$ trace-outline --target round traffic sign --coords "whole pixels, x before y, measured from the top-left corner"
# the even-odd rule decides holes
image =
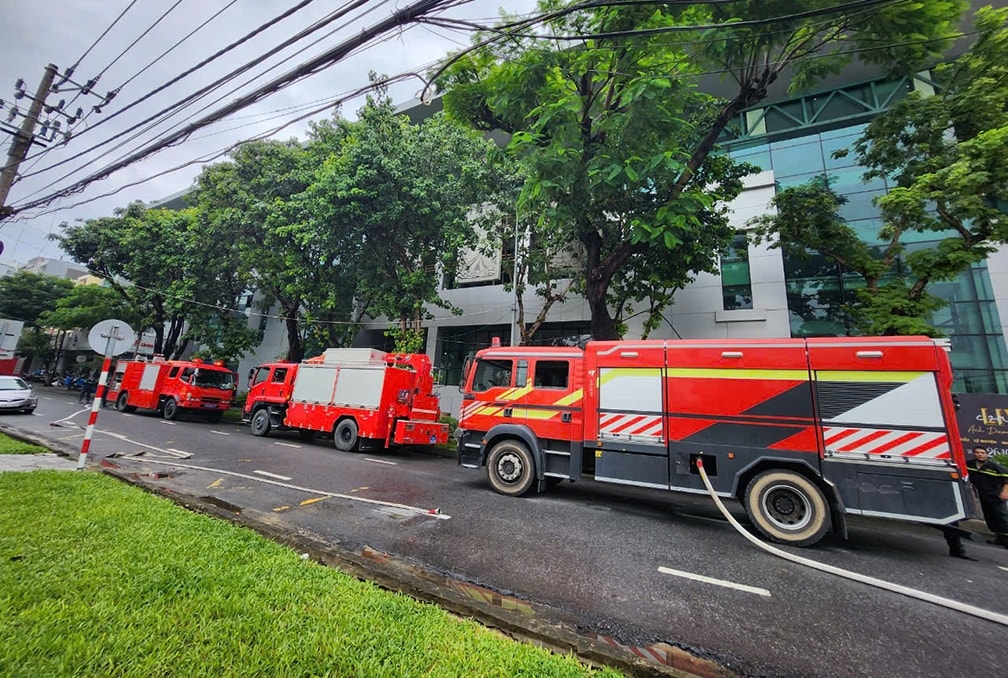
[[[92,350],[106,357],[116,356],[130,349],[136,343],[136,335],[128,323],[115,319],[108,319],[99,322],[92,327],[88,335],[88,340]]]

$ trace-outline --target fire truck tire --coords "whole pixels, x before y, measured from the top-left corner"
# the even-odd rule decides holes
[[[499,493],[511,496],[520,496],[526,494],[532,487],[535,481],[535,471],[534,462],[531,454],[525,445],[515,440],[506,440],[496,444],[491,450],[487,462],[488,477],[493,489]]]
[[[176,420],[179,415],[179,408],[177,403],[173,398],[169,398],[163,403],[162,413],[164,420]]]
[[[124,392],[119,395],[114,407],[119,411],[129,413],[135,412],[137,408],[133,406],[128,405],[128,394]]]
[[[337,449],[345,452],[356,451],[359,442],[358,433],[358,428],[354,419],[346,418],[337,423],[334,429],[334,444]]]
[[[822,491],[809,479],[795,472],[777,470],[762,472],[750,482],[745,492],[745,506],[747,514],[762,535],[774,542],[796,546],[806,546],[816,543],[823,537],[830,527],[830,515],[828,503]]]
[[[267,436],[271,429],[270,415],[268,409],[264,407],[261,407],[253,413],[250,425],[250,430],[253,435],[260,437]]]

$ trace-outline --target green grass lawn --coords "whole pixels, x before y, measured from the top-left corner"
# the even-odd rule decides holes
[[[504,638],[472,621],[459,619],[434,606],[391,593],[311,561],[246,529],[191,512],[107,476],[88,472],[0,473],[0,675],[5,676],[302,676],[618,676],[614,671],[590,669],[576,660]]]
[[[18,440],[4,434],[0,433],[0,454],[38,454],[48,452],[48,450],[40,446]]]

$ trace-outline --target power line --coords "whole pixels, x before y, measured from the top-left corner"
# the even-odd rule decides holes
[[[138,0],[131,0],[128,6],[122,11],[96,40],[92,44],[67,70],[67,77],[69,77],[81,62],[99,43],[136,3]]]
[[[91,127],[89,131],[115,118],[202,68],[310,4],[315,0],[302,0],[298,4],[271,19],[202,61],[103,119]],[[208,86],[202,90],[144,120],[130,128],[72,156],[23,177],[27,178],[50,170],[75,160],[128,133],[173,109],[182,106],[195,95],[212,87]],[[233,77],[242,70],[238,69],[224,78]],[[241,68],[247,68],[256,62],[249,62]]]
[[[447,0],[419,0],[399,10],[373,26],[362,30],[359,35],[338,45],[334,48],[287,72],[225,106],[161,140],[150,144],[126,158],[80,180],[68,187],[15,208],[15,212],[47,204],[57,199],[82,190],[88,185],[158,151],[182,141],[195,131],[225,117],[231,113],[244,108],[302,79],[310,76],[340,61],[349,53],[373,39],[387,32],[416,21],[420,17],[445,5]],[[358,0],[357,5],[367,0]]]

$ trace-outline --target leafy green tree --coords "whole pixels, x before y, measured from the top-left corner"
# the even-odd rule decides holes
[[[319,230],[327,231],[327,226],[310,223],[301,195],[310,185],[317,158],[310,155],[299,142],[292,140],[251,142],[233,152],[229,162],[214,164],[204,169],[198,180],[194,200],[206,229],[232,244],[238,259],[237,269],[245,273],[245,286],[260,295],[259,312],[265,312],[276,305],[286,325],[288,360],[299,361],[304,357],[306,345],[314,349],[337,345],[346,340],[337,333],[348,328],[349,311],[355,288],[351,271],[347,264],[346,249],[332,251],[328,243],[341,238],[333,234],[331,238],[319,237]],[[352,240],[343,244],[353,247]]]
[[[135,308],[118,292],[109,286],[91,284],[74,286],[66,295],[57,301],[53,310],[43,313],[40,317],[40,321],[44,326],[65,330],[82,330],[87,331],[97,323],[110,318],[120,319],[130,322],[135,314]]]
[[[1008,9],[979,11],[974,19],[979,36],[973,48],[957,60],[934,69],[940,92],[933,96],[910,95],[874,119],[854,146],[858,163],[866,168],[865,180],[886,177],[897,186],[876,200],[883,222],[875,244],[864,243],[838,214],[844,198],[834,195],[826,178],[783,191],[775,197],[778,214],[760,218],[758,233],[792,255],[806,258],[815,251],[862,278],[863,285],[847,309],[858,331],[865,334],[940,334],[928,321],[946,302],[927,291],[931,282],[952,280],[971,266],[984,260],[999,245],[1008,244],[1008,225],[1004,211],[1008,203],[1008,112],[1003,105],[1008,97]]]
[[[54,237],[65,251],[108,283],[135,311],[138,333],[150,328],[155,334],[154,351],[172,358],[181,358],[191,343],[208,343],[212,356],[227,359],[240,355],[254,344],[255,332],[235,324],[228,315],[244,285],[236,274],[236,260],[231,255],[230,241],[216,237],[200,224],[198,211],[192,208],[181,210],[148,209],[137,201],[109,217],[94,219],[72,226],[64,224],[64,232]],[[223,334],[216,328],[229,323],[230,332]]]
[[[454,275],[458,265],[457,254],[463,247],[477,247],[477,226],[497,213],[479,207],[493,202],[507,184],[506,164],[490,165],[486,156],[495,150],[493,143],[438,114],[416,125],[397,113],[387,96],[370,98],[355,121],[338,120],[315,128],[316,145],[328,152],[304,197],[323,248],[338,254],[341,265],[352,267],[356,274],[355,311],[398,321],[398,341],[413,345],[404,335],[416,332],[425,316],[427,304],[450,308],[439,294],[442,275]]]
[[[503,27],[506,37],[461,56],[440,79],[447,112],[483,130],[499,129],[511,135],[509,151],[521,160],[529,173],[518,208],[543,215],[537,228],[565,234],[565,240],[581,245],[582,268],[574,289],[584,294],[591,309],[594,338],[613,339],[621,333],[620,320],[628,302],[650,300],[646,328],[654,327],[674,291],[688,283],[696,271],[716,271],[718,252],[725,250],[733,234],[722,206],[738,193],[745,169],[714,153],[716,143],[742,111],[761,102],[779,75],[788,69],[792,90],[801,90],[840,70],[855,57],[901,73],[949,46],[954,25],[966,3],[961,0],[935,0],[925,3],[858,2],[857,12],[828,0],[753,0],[720,3],[676,4],[629,3],[587,8],[559,0],[541,0],[539,9],[552,13],[542,38]],[[697,92],[694,81],[703,71],[723,71],[733,82],[732,93],[721,101]]]
[[[11,275],[0,277],[0,317],[24,322],[24,327],[16,349],[27,357],[36,358],[46,362],[50,361],[55,353],[54,341],[45,330],[44,316],[55,309],[60,300],[69,294],[74,287],[71,281],[53,276],[22,271],[18,271]]]
[[[53,311],[60,299],[68,295],[75,286],[71,281],[53,276],[22,271],[18,271],[11,275],[0,277],[0,317],[7,318],[24,322],[26,327],[35,327],[39,325],[40,319],[45,313]]]

